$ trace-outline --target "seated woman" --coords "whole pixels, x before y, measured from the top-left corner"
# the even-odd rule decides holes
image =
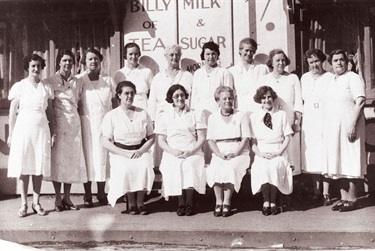
[[[151,154],[149,150],[154,142],[153,126],[150,118],[146,111],[141,108],[133,106],[134,97],[136,93],[136,88],[134,84],[128,81],[124,81],[119,83],[116,89],[116,96],[120,102],[120,106],[109,112],[105,115],[102,125],[102,138],[103,146],[109,151],[110,171],[110,178],[108,182],[109,188],[108,199],[110,204],[114,207],[118,198],[125,194],[128,196],[129,210],[129,214],[134,215],[138,214],[145,215],[148,213],[144,204],[144,197],[146,193],[151,191],[154,179],[154,175]],[[121,212],[126,214],[126,211]]]
[[[251,141],[252,149],[255,154],[254,162],[251,171],[251,183],[253,195],[261,191],[264,199],[262,214],[266,216],[277,214],[276,200],[278,190],[284,194],[290,194],[293,188],[292,179],[292,172],[285,149],[287,148],[290,138],[293,131],[287,120],[286,112],[274,108],[274,102],[277,97],[277,95],[270,86],[262,86],[255,92],[254,101],[261,104],[262,109],[250,115],[251,128],[253,133]]]
[[[212,114],[208,119],[207,139],[210,147],[213,152],[210,166],[207,169],[207,182],[210,187],[213,187],[216,199],[216,205],[214,213],[215,217],[223,216],[224,217],[230,216],[231,212],[231,199],[234,189],[237,193],[240,188],[242,180],[250,163],[250,159],[248,145],[250,137],[250,130],[248,117],[244,113],[236,111],[233,107],[234,101],[234,92],[232,88],[225,86],[219,86],[215,92],[215,101],[220,105],[220,110]]]
[[[185,215],[190,216],[194,214],[193,207],[193,199],[194,189],[201,194],[205,194],[205,188],[206,182],[204,164],[204,155],[201,148],[205,141],[206,125],[203,113],[191,111],[185,102],[188,98],[188,93],[182,85],[176,84],[170,87],[166,95],[166,102],[174,104],[170,108],[160,114],[156,122],[156,127],[155,131],[158,135],[159,146],[164,150],[161,162],[160,169],[163,179],[163,195],[168,201],[168,196],[178,196],[178,205],[177,215],[181,216]]]

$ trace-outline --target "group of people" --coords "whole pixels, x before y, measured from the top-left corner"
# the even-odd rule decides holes
[[[155,176],[153,167],[158,167],[162,175],[162,195],[167,201],[170,196],[178,196],[177,216],[194,215],[194,192],[205,194],[207,185],[213,188],[216,200],[213,213],[215,217],[231,215],[231,199],[234,192],[238,192],[247,170],[251,167],[251,189],[253,194],[261,192],[264,200],[262,214],[266,216],[277,214],[277,197],[279,193],[290,194],[293,189],[293,176],[304,172],[313,174],[315,195],[313,199],[328,205],[332,204],[329,187],[330,181],[337,178],[340,182],[341,199],[331,209],[343,212],[357,209],[356,184],[365,175],[364,128],[363,108],[365,100],[364,84],[358,75],[348,70],[348,57],[343,50],[334,50],[328,58],[334,73],[324,71],[325,54],[317,49],[308,50],[305,57],[311,71],[304,74],[300,81],[296,75],[284,71],[290,60],[282,50],[276,48],[270,52],[266,65],[258,63],[253,59],[258,45],[253,39],[245,38],[238,44],[241,62],[228,69],[219,66],[220,48],[215,42],[207,42],[202,47],[201,58],[205,64],[193,74],[180,69],[181,47],[176,45],[165,47],[166,69],[153,76],[152,71],[138,63],[142,52],[136,43],[127,43],[124,48],[125,67],[117,71],[113,79],[101,73],[100,64],[104,57],[96,49],[88,48],[80,60],[87,70],[73,77],[74,54],[67,50],[60,51],[56,60],[57,73],[42,81],[39,74],[45,65],[44,59],[35,54],[24,57],[24,68],[28,73],[28,77],[14,84],[10,91],[9,135],[8,142],[10,148],[8,176],[19,178],[21,206],[18,212],[19,218],[27,215],[27,190],[30,175],[33,183],[33,195],[32,210],[39,215],[47,215],[39,201],[42,180],[52,181],[56,192],[55,211],[80,209],[70,200],[71,183],[84,183],[84,207],[93,207],[92,182],[97,182],[97,199],[100,204],[115,206],[118,199],[125,195],[129,206],[125,213],[145,215],[149,213],[144,203],[145,195],[151,191]],[[109,191],[106,196],[104,183],[108,180]],[[62,182],[64,188],[62,197],[61,192]]]

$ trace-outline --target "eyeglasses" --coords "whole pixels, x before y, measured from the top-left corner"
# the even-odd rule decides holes
[[[176,99],[180,98],[178,97],[184,98],[187,96],[183,93],[179,94],[177,94],[171,98]]]
[[[136,94],[132,91],[128,92],[123,92],[122,94],[126,96],[130,96],[128,95],[133,96]]]

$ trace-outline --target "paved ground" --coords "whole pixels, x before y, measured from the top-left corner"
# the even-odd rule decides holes
[[[82,208],[78,211],[68,211],[58,212],[54,211],[54,196],[42,196],[41,203],[49,214],[43,217],[32,213],[30,207],[27,217],[21,219],[16,215],[21,201],[18,197],[3,197],[0,201],[0,239],[13,242],[34,245],[38,242],[63,242],[67,243],[82,242],[92,246],[94,242],[105,242],[112,241],[119,242],[194,245],[227,248],[233,247],[250,248],[274,248],[278,247],[291,248],[375,248],[375,199],[371,196],[362,196],[360,200],[361,208],[355,211],[343,213],[331,211],[329,207],[307,205],[306,199],[295,201],[304,193],[296,194],[284,201],[286,211],[278,215],[265,217],[260,213],[261,198],[242,191],[233,198],[234,214],[227,218],[215,218],[212,213],[214,205],[214,195],[210,189],[206,195],[197,197],[195,207],[197,214],[190,217],[178,217],[175,212],[177,201],[173,199],[167,202],[156,197],[150,199],[146,205],[152,214],[145,216],[135,216],[119,213],[125,209],[125,203],[119,203],[114,207],[97,205],[92,209]],[[72,199],[75,204],[82,206],[82,195],[74,195]]]

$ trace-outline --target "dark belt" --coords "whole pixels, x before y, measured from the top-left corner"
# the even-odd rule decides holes
[[[122,149],[129,150],[137,150],[141,148],[147,141],[146,139],[143,139],[140,144],[136,145],[125,145],[118,142],[114,142],[114,145]]]
[[[236,138],[222,139],[216,139],[216,142],[239,142],[243,139],[240,137]]]

